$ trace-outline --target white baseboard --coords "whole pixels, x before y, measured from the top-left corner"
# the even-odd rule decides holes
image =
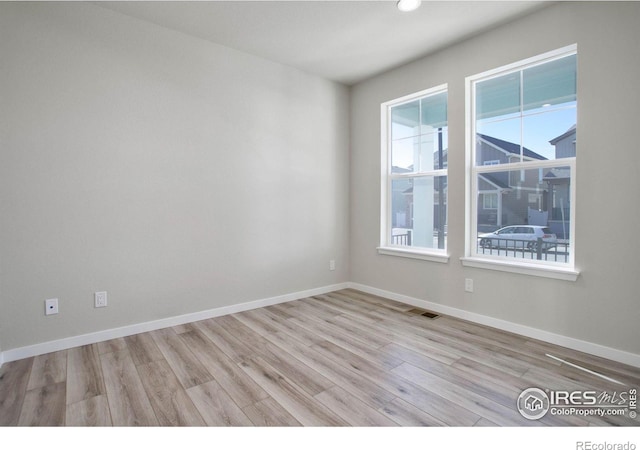
[[[636,367],[640,367],[640,355],[573,338],[511,322],[448,306],[388,291],[357,283],[348,282],[349,287],[367,293],[387,298],[439,313],[521,335],[568,348],[608,359]]]
[[[169,327],[263,307],[291,301],[316,295],[320,295],[337,290],[348,288],[349,283],[341,283],[317,288],[228,306],[147,322],[76,336],[61,339],[8,350],[0,352],[0,366],[5,362],[9,362],[25,358],[85,345]]]

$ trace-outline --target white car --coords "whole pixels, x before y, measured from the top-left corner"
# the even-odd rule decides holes
[[[513,225],[502,228],[491,233],[482,234],[478,236],[480,248],[506,248],[527,249],[533,251],[537,250],[538,239],[541,238],[543,242],[542,251],[556,246],[557,242],[557,236],[547,227],[531,225]]]

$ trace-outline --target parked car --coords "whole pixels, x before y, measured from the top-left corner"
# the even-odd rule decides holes
[[[556,246],[557,242],[557,236],[547,227],[531,225],[513,225],[502,228],[491,233],[482,234],[478,236],[480,246],[483,248],[508,248],[527,249],[533,251],[537,251],[537,247],[538,239],[541,238],[543,242],[542,251]]]

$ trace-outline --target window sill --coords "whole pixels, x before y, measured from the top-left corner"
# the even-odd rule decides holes
[[[464,257],[460,259],[464,267],[465,266],[528,275],[569,281],[576,281],[580,272],[573,269],[555,266],[543,266],[535,264],[531,264],[502,261],[497,261],[474,257]]]
[[[378,247],[377,249],[379,254],[386,255],[417,259],[441,263],[449,263],[449,255],[442,253],[429,252],[412,249],[411,250],[403,248],[389,247]]]

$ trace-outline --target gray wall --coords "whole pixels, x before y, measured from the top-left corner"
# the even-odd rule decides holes
[[[640,243],[634,232],[640,222],[640,205],[637,198],[640,187],[640,163],[636,125],[640,100],[640,61],[638,57],[640,4],[612,2],[598,3],[565,2],[549,7],[410,64],[360,83],[352,89],[351,212],[351,280],[355,282],[633,353],[640,354],[640,297],[634,284],[638,277]],[[459,259],[464,255],[465,119],[465,77],[574,43],[578,43],[578,128],[576,262],[581,274],[576,283],[487,270],[463,267]],[[377,254],[376,247],[379,243],[380,103],[443,83],[449,83],[449,216],[448,237],[450,260],[448,264],[421,261]],[[473,278],[475,293],[464,293],[464,278]]]
[[[325,286],[348,280],[348,247],[349,93],[346,87],[301,72],[87,4],[33,4],[1,2],[0,11],[0,339],[2,350]],[[60,315],[44,317],[44,299],[59,297]],[[109,308],[93,308],[93,292],[108,290]],[[337,260],[337,271],[329,271],[329,259]]]

